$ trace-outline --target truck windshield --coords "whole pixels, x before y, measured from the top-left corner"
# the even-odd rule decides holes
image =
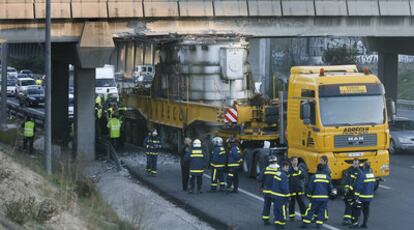
[[[114,79],[96,79],[96,87],[116,87],[116,84]]]
[[[380,124],[384,123],[385,119],[385,107],[384,102],[383,95],[370,95],[368,96],[342,96],[324,97],[320,97],[320,108],[321,120],[324,126],[356,125],[367,125]]]

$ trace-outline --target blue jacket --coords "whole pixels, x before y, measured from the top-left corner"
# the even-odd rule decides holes
[[[333,189],[333,185],[332,185],[330,176],[322,172],[318,172],[317,174],[311,176],[310,181],[308,185],[307,196],[313,200],[320,201],[325,201],[329,199],[329,195]]]
[[[348,190],[351,193],[349,194],[353,194],[357,180],[358,176],[362,173],[360,168],[355,168],[351,166],[351,167],[347,169],[344,173],[343,185],[344,189]]]
[[[215,168],[224,168],[226,163],[226,152],[223,146],[215,146],[212,153],[210,165]]]
[[[375,175],[372,173],[370,169],[363,169],[361,174],[358,177],[355,188],[355,195],[360,198],[358,199],[361,201],[370,201],[374,198],[374,194],[376,181]]]
[[[150,136],[146,141],[146,154],[151,155],[158,155],[160,151],[161,147],[161,143],[159,138],[157,137]]]
[[[236,168],[240,166],[241,160],[240,154],[240,150],[236,144],[233,144],[231,147],[228,158],[228,162],[227,166],[230,168]]]
[[[265,168],[260,175],[259,181],[260,179],[261,183],[261,186],[263,190],[263,194],[266,196],[270,196],[272,191],[273,178],[276,174],[276,172],[280,169],[278,168],[273,168],[268,166],[268,167]]]
[[[204,173],[205,161],[204,154],[202,148],[192,148],[191,151],[187,152],[186,157],[185,155],[184,161],[188,161],[190,165],[190,174],[193,175],[201,175]]]
[[[288,201],[288,197],[290,196],[289,187],[289,182],[288,178],[287,173],[282,170],[276,172],[273,178],[272,187],[271,192],[273,199],[277,200]]]
[[[304,180],[306,172],[305,171],[303,168],[298,166],[298,170],[297,171],[291,166],[290,166],[288,174],[289,181],[289,185],[290,195],[294,196],[295,195],[303,195],[304,193]]]

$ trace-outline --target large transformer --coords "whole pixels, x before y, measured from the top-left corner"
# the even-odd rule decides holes
[[[251,97],[251,89],[246,68],[248,65],[247,61],[248,43],[242,39],[238,38],[223,38],[219,39],[199,38],[193,38],[162,44],[159,48],[159,53],[160,61],[157,68],[157,78],[154,92],[159,92],[161,97],[172,99],[195,101],[217,106],[226,104],[231,105],[234,100],[242,100]]]

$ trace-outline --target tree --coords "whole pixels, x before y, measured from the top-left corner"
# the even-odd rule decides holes
[[[329,48],[324,52],[323,56],[323,60],[326,64],[331,65],[355,64],[357,60],[356,55],[357,57],[357,50],[354,48],[348,48],[345,46],[342,47],[330,48]]]

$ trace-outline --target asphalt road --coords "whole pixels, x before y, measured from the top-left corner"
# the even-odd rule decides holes
[[[209,189],[209,179],[207,174],[203,179],[203,187],[204,193],[199,195],[189,195],[181,190],[181,178],[179,166],[164,166],[159,169],[159,173],[157,177],[149,177],[145,175],[143,165],[132,165],[127,162],[131,169],[144,181],[157,189],[179,201],[179,204],[192,207],[199,213],[212,217],[224,223],[234,229],[272,229],[272,226],[263,226],[260,218],[262,207],[262,197],[259,192],[259,185],[254,179],[248,178],[242,174],[240,180],[240,192],[237,194],[227,194],[222,192],[212,193],[205,192]],[[414,223],[414,200],[412,196],[414,189],[414,153],[407,153],[398,155],[391,156],[391,174],[380,186],[372,203],[369,224],[369,229],[382,229],[386,230],[399,229],[413,229]],[[341,226],[344,206],[343,200],[339,199],[329,201],[329,220],[324,227],[327,229],[348,229],[348,227]],[[286,229],[298,229],[301,223],[298,219],[296,222],[287,222]]]

